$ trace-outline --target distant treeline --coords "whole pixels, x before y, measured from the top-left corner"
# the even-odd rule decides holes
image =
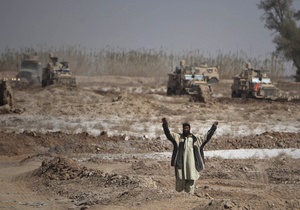
[[[220,70],[220,78],[229,79],[240,72],[245,66],[247,62],[250,62],[252,67],[258,69],[265,69],[269,70],[269,75],[274,78],[278,78],[288,74],[293,74],[283,67],[285,62],[271,55],[266,58],[256,57],[258,58],[248,57],[246,53],[242,51],[233,53],[229,52],[225,54],[220,52],[213,56],[211,55],[206,56],[199,50],[186,51],[179,53],[168,53],[163,50],[147,49],[142,48],[140,49],[130,50],[108,47],[98,50],[87,50],[79,46],[65,46],[58,48],[41,46],[36,49],[30,48],[22,48],[18,50],[6,48],[0,57],[0,71],[16,71],[18,66],[25,55],[32,55],[37,54],[38,58],[45,67],[49,60],[49,55],[51,51],[60,61],[68,61],[70,67],[75,75],[91,76],[112,75],[142,77],[165,77],[167,73],[172,72],[177,65],[179,65],[180,60],[185,60],[186,64],[193,65],[207,64],[209,66],[218,66]]]

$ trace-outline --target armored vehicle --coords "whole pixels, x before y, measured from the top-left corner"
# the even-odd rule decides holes
[[[11,109],[13,106],[13,94],[11,86],[9,81],[4,79],[1,79],[0,82],[0,106],[3,106],[8,105]]]
[[[210,66],[212,67],[210,67],[205,64],[198,67],[194,67],[195,73],[196,74],[203,75],[208,84],[214,84],[219,83],[219,69],[216,67]]]
[[[192,100],[196,101],[195,100],[203,102],[207,102],[210,98],[211,94],[210,95],[211,91],[210,85],[207,84],[203,75],[201,74],[196,74],[194,69],[192,67],[184,65],[184,61],[181,61],[180,66],[176,67],[176,68],[174,72],[170,74],[168,74],[167,95],[190,95]]]
[[[72,87],[76,87],[76,79],[74,75],[72,75],[72,73],[68,66],[68,62],[64,61],[59,63],[57,57],[52,57],[52,62],[51,62],[46,66],[48,67],[43,68],[42,81],[42,87],[45,87],[51,85],[63,86]]]
[[[231,87],[232,93],[231,95],[233,99],[234,98],[243,97],[247,98],[268,99],[276,100],[280,95],[280,90],[273,85],[270,78],[267,76],[267,72],[264,70],[258,70],[251,68],[247,67],[249,68],[244,69],[240,74],[233,77],[233,83]]]

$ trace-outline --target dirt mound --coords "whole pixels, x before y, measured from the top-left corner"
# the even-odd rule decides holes
[[[97,148],[95,144],[101,137],[97,138],[84,133],[69,135],[67,133],[57,132],[52,132],[42,133],[31,131],[25,131],[21,133],[12,133],[0,132],[0,150],[1,154],[6,155],[17,155],[48,152],[54,154],[60,154],[64,153],[66,154],[71,151],[81,150],[83,152],[96,152]]]
[[[63,154],[67,154],[75,152],[78,153],[96,153],[109,152],[114,153],[119,152],[123,150],[123,146],[129,142],[125,141],[123,137],[117,136],[108,137],[105,135],[94,136],[86,133],[85,132],[76,134],[69,134],[58,131],[59,132],[52,132],[42,133],[31,131],[25,131],[21,133],[8,133],[0,131],[0,153],[3,155],[18,155],[38,153]],[[122,142],[118,145],[117,142]]]
[[[202,209],[209,210],[218,210],[229,209],[233,210],[238,209],[242,209],[242,206],[238,205],[239,204],[235,201],[230,199],[226,200],[222,199],[213,199],[215,200],[211,200],[207,205],[194,208],[191,210],[204,210]]]
[[[146,179],[141,177],[137,177],[115,174],[117,173],[105,173],[101,171],[89,169],[84,166],[80,165],[77,161],[67,158],[63,157],[56,157],[51,160],[44,160],[41,165],[38,169],[34,171],[33,176],[41,177],[44,180],[48,179],[51,180],[59,180],[57,181],[77,179],[92,177],[89,181],[93,182],[97,182],[97,185],[102,185],[106,187],[116,186],[121,187],[143,187],[152,185],[152,187],[155,187],[155,183],[151,183]],[[135,167],[133,164],[133,168]]]
[[[55,157],[54,159],[50,160],[44,160],[41,165],[34,174],[36,176],[46,178],[53,180],[66,180],[79,178],[88,177],[94,174],[94,171],[90,170],[89,170],[85,167],[81,166],[76,162],[70,159],[61,157]]]
[[[265,132],[259,135],[247,136],[242,138],[240,137],[226,137],[226,136],[219,138],[214,137],[214,139],[204,148],[208,150],[227,149],[246,149],[263,148],[267,149],[276,148],[300,148],[300,133],[280,132]]]
[[[102,204],[126,202],[132,202],[140,193],[141,189],[157,189],[156,183],[151,177],[126,175],[114,173],[105,173],[101,171],[89,169],[83,166],[76,161],[65,157],[56,157],[51,160],[44,160],[39,168],[32,173],[33,178],[40,177],[36,184],[35,190],[39,191],[43,191],[46,189],[50,189],[57,194],[71,198],[76,206],[88,206],[98,204]]]

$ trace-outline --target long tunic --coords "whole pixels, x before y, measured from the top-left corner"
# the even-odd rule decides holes
[[[190,180],[196,180],[200,177],[199,172],[196,168],[195,164],[194,149],[193,150],[195,144],[198,148],[198,152],[201,144],[202,144],[203,140],[200,136],[196,136],[197,140],[194,144],[194,141],[191,134],[187,137],[183,138],[183,136],[177,133],[175,133],[171,132],[171,136],[175,139],[178,147],[180,142],[184,142],[183,161],[183,167],[181,168],[176,167],[175,169],[176,175],[179,179]],[[204,164],[202,158],[201,159],[202,164],[204,167]]]

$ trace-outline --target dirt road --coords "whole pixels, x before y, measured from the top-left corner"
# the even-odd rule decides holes
[[[193,133],[205,133],[214,121],[219,121],[219,127],[212,140],[205,150],[272,148],[300,148],[300,104],[295,102],[282,102],[230,99],[230,81],[225,81],[213,87],[215,100],[207,104],[191,103],[187,97],[166,97],[164,82],[158,79],[104,77],[106,78],[90,78],[82,77],[78,79],[79,85],[76,89],[56,88],[52,87],[32,89],[15,90],[14,95],[17,110],[22,110],[20,114],[13,113],[1,115],[0,124],[0,209],[165,209],[300,209],[300,194],[299,190],[300,180],[299,161],[290,157],[284,153],[275,158],[259,159],[255,158],[239,159],[206,158],[206,167],[197,183],[196,195],[192,196],[184,193],[179,193],[174,190],[174,170],[170,165],[169,157],[155,158],[159,152],[172,152],[172,147],[165,137],[161,127],[161,117],[168,117],[171,130],[180,132],[182,122],[190,121]],[[300,94],[300,84],[281,82],[281,88],[289,92],[288,87],[293,87],[290,94]]]

